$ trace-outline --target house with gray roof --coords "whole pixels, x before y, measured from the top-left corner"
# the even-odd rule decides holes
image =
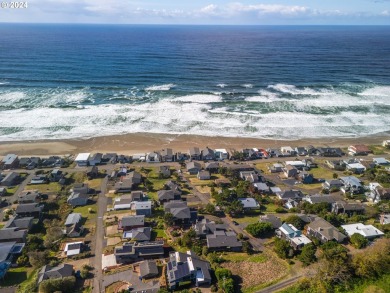
[[[312,241],[304,235],[303,236],[302,231],[298,230],[296,227],[291,224],[284,223],[280,228],[276,230],[276,233],[277,237],[284,239],[289,242],[292,247],[297,250],[297,249],[301,249],[304,245],[311,243]]]
[[[270,191],[270,187],[265,183],[259,182],[255,182],[257,183],[253,183],[252,185],[255,189],[256,190],[261,193],[269,193]]]
[[[20,217],[16,216],[11,218],[5,223],[4,228],[15,228],[19,230],[25,230],[29,231],[31,228],[33,224],[33,217]]]
[[[344,186],[344,184],[341,180],[337,179],[333,179],[331,180],[327,180],[322,184],[323,188],[328,190],[335,189],[339,189]]]
[[[251,183],[255,183],[260,181],[259,176],[253,171],[241,171],[240,174],[240,178],[243,180],[247,181]]]
[[[164,256],[164,241],[154,241],[150,242],[146,241],[147,242],[127,242],[120,246],[115,246],[114,253],[115,257],[118,264],[125,263],[131,263],[142,260],[160,258]]]
[[[198,174],[198,173],[202,168],[200,163],[196,162],[188,162],[186,165],[186,169],[189,174],[194,175]]]
[[[365,210],[364,205],[360,204],[362,203],[352,202],[340,201],[336,201],[336,202],[332,204],[332,212],[336,214],[348,214],[346,215],[351,216],[354,214],[363,214]]]
[[[177,289],[177,288],[181,282],[190,281],[197,287],[206,284],[210,285],[212,280],[210,272],[211,268],[210,263],[199,258],[196,254],[191,251],[187,251],[187,253],[175,252],[171,252],[169,258],[167,265],[167,278],[168,288],[171,290]]]
[[[214,150],[213,150],[208,147],[204,148],[201,152],[202,160],[215,160],[215,154]]]
[[[303,201],[309,202],[310,204],[327,203],[331,205],[332,204],[341,199],[341,197],[340,196],[325,194],[316,194],[314,195],[306,195],[303,199]]]
[[[173,150],[171,148],[167,148],[165,149],[164,149],[160,152],[161,156],[161,161],[164,162],[173,162],[175,160],[175,156]]]
[[[29,217],[40,218],[41,214],[43,210],[43,205],[40,205],[36,203],[30,203],[28,204],[19,204],[16,208],[15,212],[17,216],[22,217]]]
[[[169,178],[171,175],[171,171],[169,166],[159,166],[158,171],[160,177],[160,173],[161,175],[161,176],[165,178]]]
[[[280,218],[274,215],[263,215],[265,216],[260,216],[260,220],[258,221],[263,222],[269,223],[271,224],[273,229],[277,229],[281,227],[283,223]]]
[[[179,200],[173,200],[168,202],[164,203],[164,209],[165,213],[170,212],[173,216],[173,218],[174,224],[179,226],[184,225],[190,225],[195,222],[197,218],[197,214],[196,210],[191,210],[187,205],[187,203]]]
[[[164,186],[170,190],[173,190],[175,193],[175,195],[179,195],[179,197],[182,193],[182,191],[180,185],[179,185],[174,181],[170,180],[166,182]]]
[[[146,158],[146,162],[149,163],[157,163],[161,162],[161,156],[159,152],[149,152],[151,153],[147,153]]]
[[[193,228],[196,233],[197,237],[204,238],[208,235],[210,234],[214,234],[215,231],[224,231],[228,230],[228,226],[225,224],[217,224],[213,221],[209,221],[209,220],[204,218],[200,221],[194,224]]]
[[[382,157],[380,158],[375,158],[373,159],[373,163],[378,166],[385,166],[390,165],[390,161],[386,160],[386,159]]]
[[[157,277],[159,274],[157,266],[155,261],[151,260],[147,260],[140,263],[139,267],[140,269],[140,277],[143,279],[147,279]]]
[[[0,165],[4,168],[2,169],[10,169],[17,168],[19,165],[19,159],[17,155],[13,154],[7,154],[2,160]]]
[[[178,200],[181,198],[180,195],[176,195],[174,191],[172,190],[159,190],[157,193],[159,202],[162,203],[168,202],[172,200]]]
[[[217,162],[208,162],[206,163],[205,164],[205,168],[204,168],[205,170],[210,172],[211,173],[217,173],[219,169],[219,163]]]
[[[330,241],[336,241],[340,243],[344,241],[347,237],[343,234],[335,227],[331,224],[325,220],[319,217],[317,217],[314,221],[308,224],[307,229],[307,236],[315,237],[323,243]]]
[[[19,174],[15,172],[10,172],[0,181],[0,185],[5,186],[13,186],[17,184],[20,178]]]
[[[131,205],[131,210],[134,210],[136,214],[137,215],[141,215],[148,216],[152,215],[152,202],[150,201],[140,201],[136,202],[132,202]]]
[[[22,192],[21,192],[18,197],[18,202],[19,204],[32,203],[37,203],[39,202],[41,198],[41,194],[36,190],[27,190]]]
[[[342,181],[344,185],[341,189],[344,193],[349,192],[350,192],[353,194],[357,194],[363,192],[363,187],[360,180],[356,177],[354,176],[349,176],[345,177],[341,177],[340,180]]]
[[[73,213],[69,214],[66,220],[64,225],[65,227],[63,231],[63,233],[72,238],[81,236],[84,230],[84,229],[82,225],[82,215],[79,213]]]
[[[150,241],[152,229],[149,227],[138,227],[140,228],[135,228],[128,231],[125,231],[122,236],[123,239],[128,239],[134,241],[140,242],[145,241]]]
[[[200,180],[210,180],[211,176],[209,171],[204,170],[200,170],[197,175],[197,178]]]
[[[279,199],[284,200],[292,199],[296,200],[300,200],[304,197],[303,193],[299,190],[287,190],[285,191],[277,194],[277,195]]]
[[[60,264],[59,266],[53,267],[49,265],[46,265],[43,267],[41,269],[38,273],[38,284],[45,280],[52,279],[57,279],[62,278],[69,277],[73,275],[73,265],[67,264]]]
[[[235,232],[231,231],[214,231],[214,234],[206,236],[207,246],[209,251],[235,251],[237,252],[242,250],[242,242],[237,239],[237,236]]]
[[[120,230],[127,231],[131,230],[135,228],[144,227],[145,223],[145,216],[143,215],[138,215],[134,216],[124,216],[118,223],[118,229]]]
[[[72,207],[80,206],[86,206],[89,200],[89,196],[88,194],[84,194],[78,193],[73,192],[68,198],[67,201],[68,204],[74,206]]]
[[[0,280],[3,280],[6,274],[11,266],[14,256],[20,254],[24,248],[24,244],[17,243],[14,241],[7,241],[9,242],[4,242],[0,243]]]
[[[94,154],[89,156],[88,161],[88,165],[91,166],[95,166],[101,163],[103,155],[102,153],[96,153]]]
[[[5,196],[7,193],[7,189],[4,187],[0,187],[0,196]],[[1,176],[0,179],[1,181]]]
[[[88,184],[84,183],[75,183],[72,188],[71,191],[71,192],[83,194],[88,194],[90,193],[90,189]]]
[[[238,201],[243,205],[243,209],[246,210],[255,210],[260,208],[260,204],[253,198],[238,198]]]
[[[191,147],[189,150],[190,159],[195,160],[200,160],[201,158],[201,153],[199,148],[197,147]]]
[[[7,242],[14,241],[18,243],[24,243],[26,242],[27,232],[28,234],[27,230],[20,230],[16,227],[11,227],[13,228],[4,228],[0,229],[0,242]]]

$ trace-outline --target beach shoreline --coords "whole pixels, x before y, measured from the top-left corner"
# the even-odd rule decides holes
[[[187,152],[190,147],[196,147],[203,148],[207,146],[213,148],[224,148],[228,150],[234,149],[238,150],[255,147],[260,148],[271,148],[285,146],[306,146],[310,145],[319,146],[329,146],[346,147],[353,144],[379,145],[384,140],[389,139],[390,134],[383,134],[364,137],[348,138],[330,137],[332,138],[312,138],[292,140],[279,140],[258,138],[236,137],[213,136],[213,137],[193,135],[156,134],[154,133],[135,133],[131,134],[115,135],[81,139],[70,139],[27,141],[22,141],[0,142],[0,155],[5,155],[9,153],[14,153],[20,156],[40,156],[76,154],[82,152],[88,152],[92,153],[99,152],[103,153],[114,152],[126,155],[131,155],[135,154],[161,150],[165,148],[172,148],[174,151]]]

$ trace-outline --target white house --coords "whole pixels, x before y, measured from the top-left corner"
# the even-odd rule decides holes
[[[215,156],[217,160],[225,160],[229,158],[229,154],[226,149],[215,149]]]
[[[390,163],[389,161],[384,158],[375,158],[374,157],[373,162],[376,165],[380,165],[378,166],[383,165],[381,166],[389,165]]]
[[[372,225],[365,225],[361,223],[357,223],[355,224],[341,225],[341,226],[346,232],[349,237],[356,233],[360,234],[366,238],[368,239],[372,239],[378,237],[380,237],[384,235],[384,233]]]
[[[65,246],[64,252],[66,255],[68,257],[80,254],[82,248],[83,242],[74,242],[72,243],[67,243]]]
[[[307,165],[303,162],[298,160],[299,161],[286,161],[285,164],[286,166],[289,165],[293,166],[298,169],[301,169]]]
[[[390,147],[390,140],[385,140],[384,142],[383,140],[382,146],[386,147]]]
[[[89,159],[90,155],[90,153],[79,153],[75,159],[75,163],[76,162],[78,166],[87,166],[88,164]]]

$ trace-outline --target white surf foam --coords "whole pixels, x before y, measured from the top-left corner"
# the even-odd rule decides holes
[[[245,88],[249,88],[247,89],[252,88],[253,88],[253,85],[251,84],[242,84],[241,86]]]
[[[390,86],[375,86],[375,87],[367,89],[357,95],[364,96],[383,97],[389,97],[390,99]]]
[[[3,104],[7,104],[7,105],[19,102],[27,98],[24,92],[17,91],[15,92],[9,92],[1,94],[0,95],[0,102]]]
[[[198,103],[202,104],[215,103],[222,102],[222,97],[218,95],[204,95],[199,94],[195,95],[191,95],[174,98],[173,101],[187,102]]]
[[[146,88],[145,87],[145,91],[168,91],[172,88],[175,87],[175,84],[169,83],[171,84],[156,85],[150,86]]]
[[[216,85],[218,86],[216,87],[224,88],[228,85],[227,84],[221,83]]]

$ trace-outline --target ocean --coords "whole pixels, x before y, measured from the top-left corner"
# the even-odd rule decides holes
[[[0,24],[0,141],[84,138],[140,132],[277,139],[285,139],[365,136],[390,131],[390,26],[184,26]]]

